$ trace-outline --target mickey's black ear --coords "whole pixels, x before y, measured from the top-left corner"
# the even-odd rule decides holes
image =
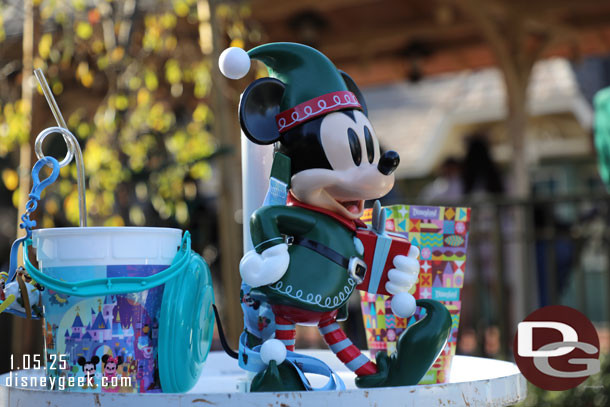
[[[349,91],[353,93],[362,107],[364,113],[368,118],[368,111],[364,97],[362,93],[352,78],[348,74],[343,71],[339,70],[340,74],[341,74],[346,85]]]
[[[271,144],[278,140],[280,137],[275,117],[280,111],[280,102],[285,90],[285,84],[278,80],[273,78],[262,78],[251,83],[242,95],[239,108],[239,115],[241,127],[248,139],[255,143],[264,145]]]
[[[98,364],[100,360],[98,356],[93,356],[91,359],[91,363],[95,365],[97,365]]]
[[[86,362],[86,359],[84,357],[80,356],[77,360],[77,362],[80,366],[84,366]]]

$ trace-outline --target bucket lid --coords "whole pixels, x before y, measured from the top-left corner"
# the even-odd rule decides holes
[[[180,244],[182,233],[181,229],[149,227],[69,227],[67,228],[54,228],[33,230],[32,238],[33,246],[36,250],[37,259],[41,264],[41,268],[52,267],[126,265],[150,264],[155,265],[170,265]]]
[[[191,389],[196,383],[211,346],[214,323],[214,316],[212,306],[214,299],[211,276],[208,266],[198,254],[191,252],[190,263],[178,277],[171,280],[165,285],[160,317],[158,349],[159,372],[163,393],[182,393]]]

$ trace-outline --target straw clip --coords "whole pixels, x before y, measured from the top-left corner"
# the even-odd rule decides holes
[[[35,144],[35,151],[38,158],[41,159],[45,157],[42,151],[42,142],[49,134],[56,133],[61,133],[67,145],[68,151],[65,158],[60,163],[60,168],[69,164],[73,158],[75,158],[77,169],[77,182],[79,201],[79,222],[81,227],[87,227],[87,222],[85,184],[85,178],[83,158],[81,149],[77,139],[69,130],[46,79],[41,69],[35,69],[34,74],[39,83],[54,117],[59,127],[53,127],[45,129],[37,136]]]

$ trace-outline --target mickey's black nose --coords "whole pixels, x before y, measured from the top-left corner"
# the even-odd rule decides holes
[[[391,150],[384,153],[380,158],[378,165],[378,169],[382,174],[386,175],[390,175],[398,166],[400,162],[400,158],[397,152]]]

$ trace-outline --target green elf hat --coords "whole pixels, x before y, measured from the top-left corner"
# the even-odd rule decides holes
[[[259,60],[266,65],[270,77],[280,80],[285,86],[285,91],[280,103],[280,113],[275,117],[279,132],[283,133],[298,125],[317,117],[335,111],[350,108],[364,110],[355,94],[348,89],[344,76],[325,55],[315,49],[305,45],[294,43],[281,42],[265,44],[254,48],[247,52],[237,47],[227,48],[221,55],[219,59],[219,66],[223,75],[231,79],[240,79],[248,73],[251,59]]]

